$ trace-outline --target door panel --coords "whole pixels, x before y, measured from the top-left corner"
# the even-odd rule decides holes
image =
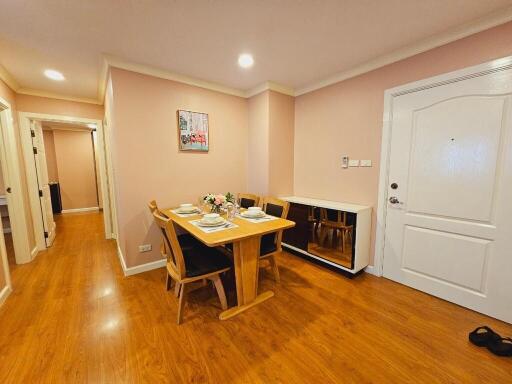
[[[497,162],[505,97],[480,97],[470,96],[447,100],[413,113],[412,155],[409,184],[408,209],[412,211],[450,217],[490,222],[491,218]],[[461,190],[472,191],[468,194],[460,194]],[[479,183],[479,188],[474,188],[474,183]],[[442,191],[442,198],[439,197],[438,191]]]
[[[41,191],[40,198],[41,213],[43,220],[43,226],[46,233],[47,231],[46,243],[47,247],[51,246],[55,237],[55,230],[56,226],[54,221],[49,184],[47,169],[45,148],[44,146],[43,133],[41,123],[37,121],[31,121],[31,129],[33,133],[33,145],[36,150],[34,154],[37,178],[39,189]]]
[[[388,278],[461,305],[512,323],[512,254],[509,249],[512,232],[512,106],[512,70],[506,70],[401,95],[393,99],[391,146],[388,183],[398,183],[398,189],[388,189],[388,196],[396,198],[388,202],[384,254],[384,276]]]
[[[490,241],[482,239],[445,232],[408,226],[406,226],[404,235],[403,268],[417,273],[429,278],[434,278],[451,283],[458,286],[482,292],[486,276],[485,268]]]

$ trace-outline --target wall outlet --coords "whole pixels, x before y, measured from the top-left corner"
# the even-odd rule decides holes
[[[145,252],[151,251],[152,249],[152,245],[150,244],[145,244],[143,245],[139,245],[139,251],[140,253]]]
[[[359,160],[349,160],[349,167],[358,167],[359,165]]]
[[[370,160],[361,160],[360,162],[360,166],[363,167],[371,167],[372,165],[372,161]]]

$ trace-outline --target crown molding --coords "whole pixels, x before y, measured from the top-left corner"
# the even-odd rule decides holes
[[[107,67],[113,67],[122,69],[163,79],[170,80],[206,89],[244,98],[246,93],[238,89],[233,88],[195,78],[165,70],[142,64],[133,63],[110,55],[104,55],[104,58],[107,63]]]
[[[36,90],[32,89],[21,88],[17,90],[16,89],[16,93],[26,95],[41,97],[70,101],[100,105],[104,104],[100,100],[96,99],[75,97],[58,94],[49,92]]]
[[[10,88],[15,92],[20,88],[19,84],[17,82],[4,67],[0,64],[0,80],[1,80]]]
[[[293,88],[288,87],[271,81],[266,82],[261,84],[245,92],[244,97],[249,98],[254,96],[262,92],[269,90],[291,96],[295,96],[295,92],[294,92]]]
[[[295,92],[295,96],[299,96],[362,74],[427,51],[477,33],[503,24],[512,20],[512,7],[507,7],[491,14],[449,30],[445,32],[435,35],[416,43],[379,57],[356,66],[348,70],[336,74],[318,82],[309,85],[299,89]]]

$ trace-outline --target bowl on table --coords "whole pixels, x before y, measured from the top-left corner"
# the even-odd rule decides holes
[[[207,213],[209,214],[205,214],[201,220],[199,220],[199,225],[204,226],[216,226],[221,225],[225,223],[225,219],[218,214],[216,213]]]
[[[248,218],[260,218],[265,216],[266,215],[264,211],[260,208],[262,207],[249,207],[246,211],[242,212],[241,215]]]

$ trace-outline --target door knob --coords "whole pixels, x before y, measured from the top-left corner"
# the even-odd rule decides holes
[[[392,204],[399,204],[400,202],[397,197],[393,196],[392,195],[389,199],[389,202]]]
[[[11,193],[12,189],[11,191],[11,187],[7,187],[6,190],[7,193]]]

